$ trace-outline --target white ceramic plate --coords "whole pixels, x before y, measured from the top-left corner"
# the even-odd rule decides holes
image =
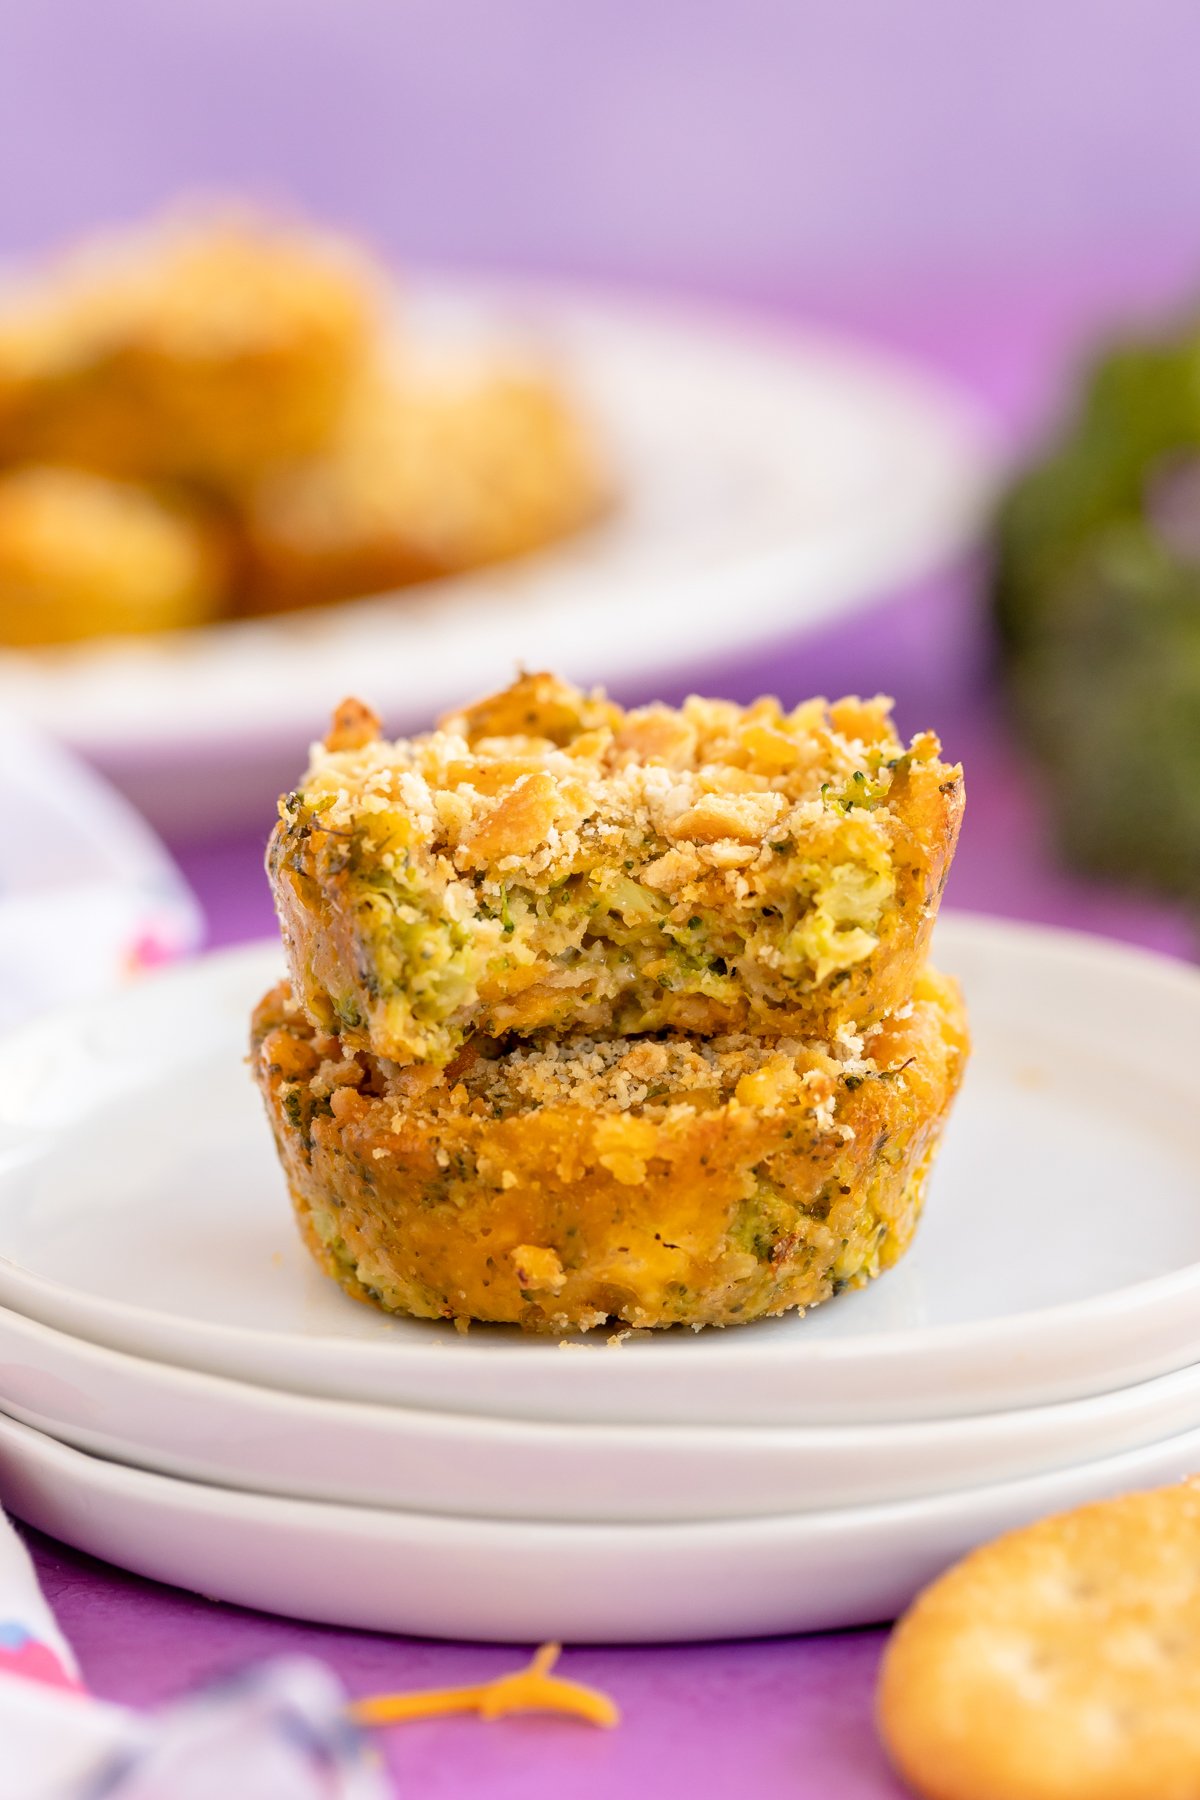
[[[362,691],[396,728],[427,724],[435,712],[509,679],[517,660],[592,681],[634,682],[841,612],[923,571],[970,537],[990,485],[993,460],[978,418],[940,383],[877,352],[812,333],[771,334],[723,316],[610,298],[566,287],[407,278],[404,287],[405,320],[417,342],[474,349],[484,342],[524,346],[560,366],[607,446],[623,501],[607,521],[558,550],[491,572],[325,611],[39,656],[0,654],[0,702],[13,702],[103,764],[153,817],[230,823],[289,781],[341,693]]]
[[[279,969],[274,946],[223,954],[165,974],[131,993],[35,1024],[0,1046],[0,1302],[62,1330],[145,1356],[309,1394],[505,1416],[619,1422],[811,1424],[955,1415],[1014,1408],[1108,1391],[1194,1363],[1200,1291],[1200,1109],[1196,1105],[1195,1049],[1200,1040],[1200,974],[1188,967],[1101,941],[987,920],[946,918],[939,927],[938,958],[965,980],[977,1045],[913,1252],[880,1282],[810,1313],[720,1332],[650,1334],[615,1346],[598,1337],[570,1350],[519,1333],[391,1319],[346,1299],[310,1262],[294,1234],[272,1145],[242,1061],[248,1010]]]
[[[637,1522],[755,1517],[899,1501],[1065,1468],[1200,1429],[1200,1366],[1086,1400],[958,1420],[797,1428],[554,1424],[313,1399],[154,1363],[101,1348],[0,1308],[0,1410],[78,1449],[152,1471],[251,1492],[490,1519]]]
[[[247,1494],[185,1482],[94,1459],[0,1416],[0,1502],[18,1517],[71,1545],[136,1572],[219,1599],[317,1622],[425,1636],[500,1641],[628,1642],[759,1635],[855,1626],[894,1617],[918,1589],[961,1554],[1001,1532],[1093,1498],[1176,1480],[1200,1466],[1200,1432],[1056,1474],[896,1505],[755,1520],[684,1524],[575,1525],[456,1519]]]

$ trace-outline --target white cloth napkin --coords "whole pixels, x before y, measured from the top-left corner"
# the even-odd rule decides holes
[[[260,1664],[151,1714],[143,1715],[93,1699],[82,1687],[74,1658],[40,1592],[28,1554],[7,1519],[0,1512],[0,1800],[234,1800],[386,1800],[390,1788],[369,1747],[347,1721],[344,1696],[332,1675],[314,1660],[284,1657]]]
[[[167,853],[143,820],[102,778],[67,752],[8,716],[0,714],[0,791],[4,793],[5,831],[0,846],[0,1029],[8,1030],[42,1010],[105,992],[137,972],[195,951],[204,933],[199,907]]]

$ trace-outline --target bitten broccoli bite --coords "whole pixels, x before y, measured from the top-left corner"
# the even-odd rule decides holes
[[[885,700],[810,701],[787,713],[772,699],[748,707],[692,697],[678,711],[658,704],[629,711],[544,675],[531,675],[414,739],[385,742],[367,709],[349,704],[299,787],[282,801],[267,860],[296,995],[322,1029],[398,1064],[446,1065],[472,1037],[553,1031],[606,1037],[658,1031],[818,1036],[876,1021],[907,999],[923,960],[962,815],[963,777],[927,732],[906,747],[896,736]]]
[[[529,1331],[587,1330],[611,1320],[633,1327],[740,1323],[818,1303],[847,1286],[859,1286],[898,1259],[914,1232],[934,1151],[963,1071],[968,1038],[956,984],[927,969],[916,980],[912,998],[887,1021],[857,1034],[842,1025],[826,1043],[754,1035],[473,1042],[448,1068],[398,1067],[315,1027],[284,983],[259,1004],[252,1027],[252,1059],[303,1236],[316,1259],[354,1297],[418,1317],[514,1323]]]

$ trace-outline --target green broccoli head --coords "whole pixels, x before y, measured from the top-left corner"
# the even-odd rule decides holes
[[[1082,869],[1200,899],[1200,324],[1160,344],[1129,344],[1109,351],[1089,373],[1077,412],[1054,450],[1017,480],[1002,504],[996,528],[994,615],[1014,716],[1041,765],[1052,819],[1065,856]]]

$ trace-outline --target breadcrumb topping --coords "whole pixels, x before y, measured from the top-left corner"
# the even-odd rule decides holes
[[[889,700],[809,701],[786,714],[774,698],[747,707],[691,696],[678,711],[656,704],[626,713],[597,692],[587,696],[548,676],[529,676],[510,689],[511,711],[497,715],[494,702],[445,718],[437,730],[411,739],[344,744],[340,736],[314,747],[302,793],[327,830],[362,830],[388,866],[416,848],[437,863],[443,879],[479,869],[478,887],[497,894],[506,874],[519,870],[524,883],[545,889],[575,871],[584,850],[620,866],[627,851],[636,855],[649,886],[669,895],[708,872],[769,866],[772,844],[796,832],[826,834],[847,814],[842,788],[857,775],[872,780],[872,813],[884,823],[893,762],[906,753],[892,726]],[[401,845],[387,828],[396,809],[412,824]],[[935,758],[938,744],[927,734],[910,753]],[[662,844],[649,864],[644,855],[648,839]],[[735,877],[721,884],[736,892]]]
[[[434,732],[389,743],[366,707],[345,702],[299,789],[283,799],[269,862],[294,977],[314,1017],[397,1061],[447,1061],[474,1030],[494,1036],[550,1030],[604,1037],[665,1029],[706,1036],[747,1028],[779,1036],[871,1022],[898,1001],[919,967],[961,813],[961,770],[943,763],[933,734],[900,743],[886,698],[809,701],[788,711],[769,697],[747,706],[691,696],[678,710],[658,704],[630,710],[540,673],[442,721]]]
[[[499,1114],[551,1105],[579,1105],[592,1111],[635,1114],[659,1111],[681,1104],[707,1108],[736,1099],[768,1111],[807,1086],[820,1106],[831,1083],[845,1073],[860,1078],[877,1072],[875,1064],[859,1055],[847,1056],[840,1047],[741,1033],[709,1039],[666,1038],[562,1038],[512,1046],[492,1058],[481,1055],[459,1079],[468,1102],[479,1099]]]

